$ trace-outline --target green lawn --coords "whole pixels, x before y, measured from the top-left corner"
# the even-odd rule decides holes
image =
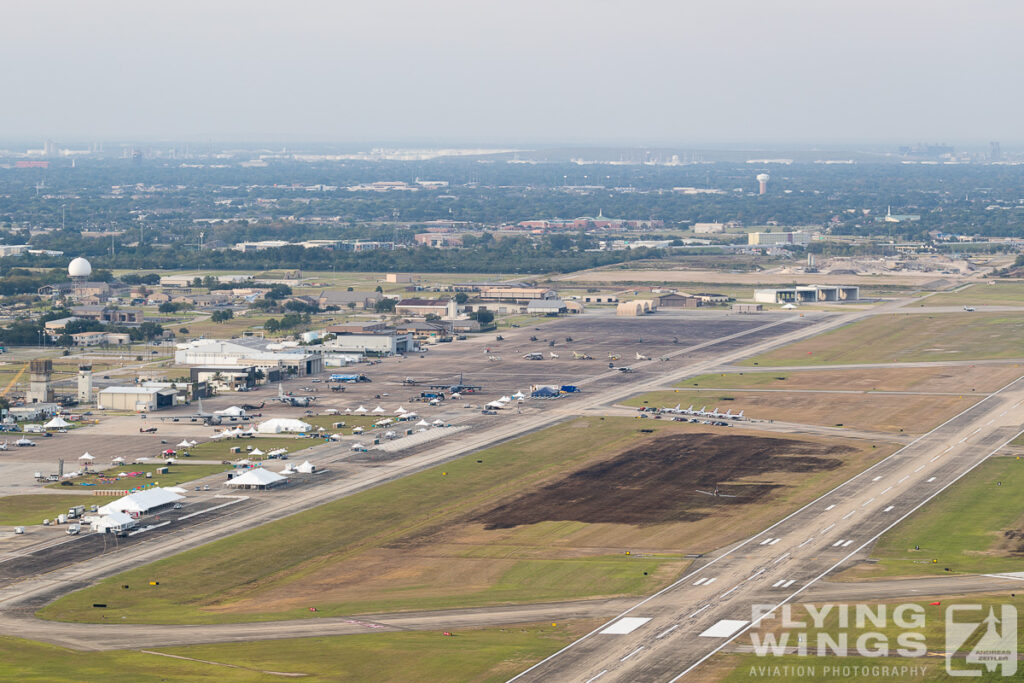
[[[1013,457],[993,457],[984,463],[879,539],[870,555],[879,563],[855,569],[847,574],[867,578],[930,574],[944,574],[947,567],[954,573],[987,573],[1022,570],[1020,552],[1024,550],[1024,538],[1005,538],[1004,533],[1009,530],[1020,532],[1024,518],[1024,461]]]
[[[0,525],[23,526],[41,524],[42,520],[47,518],[52,519],[56,518],[58,514],[66,513],[70,507],[78,505],[102,505],[112,501],[115,497],[77,495],[45,494],[27,494],[23,495],[8,496],[0,498]]]
[[[81,652],[38,642],[0,636],[0,680],[27,682],[73,681],[108,681],[112,683],[141,683],[161,681],[221,681],[225,683],[288,680],[293,673],[302,681],[347,682],[385,681],[417,683],[421,681],[482,683],[503,681],[569,643],[582,629],[546,624],[462,631],[449,638],[437,631],[385,633],[146,649],[177,656],[172,658],[135,650]]]
[[[346,435],[350,435],[355,427],[360,426],[366,429],[370,429],[373,423],[384,417],[396,418],[396,415],[385,415],[380,418],[360,415],[355,416],[351,415],[340,414],[338,415],[329,415],[307,416],[300,418],[305,422],[309,423],[316,427],[323,427],[328,434],[339,433]],[[401,426],[412,427],[416,421],[410,423],[395,423]],[[336,429],[333,425],[340,422],[346,423],[344,427]],[[406,410],[416,410],[412,406]]]
[[[933,295],[921,301],[925,307],[957,305],[956,306],[1006,305],[1015,306],[1024,306],[1024,282],[1004,282],[993,281],[986,283],[978,283],[970,285],[958,291]]]
[[[741,365],[780,366],[809,366],[825,364],[855,364],[885,362],[935,361],[1013,358],[1024,356],[1020,340],[1024,334],[1024,315],[966,313],[928,314],[899,314],[874,316],[743,361]]]
[[[493,579],[482,583],[473,575],[473,588],[429,585],[411,596],[401,590],[357,597],[336,605],[317,598],[318,614],[311,614],[305,607],[258,613],[217,609],[236,600],[248,599],[262,589],[273,590],[290,585],[301,591],[304,576],[359,560],[360,555],[458,522],[479,506],[567,470],[603,452],[615,453],[635,441],[638,427],[666,428],[660,425],[641,425],[629,418],[591,420],[585,430],[576,422],[556,426],[460,459],[214,542],[107,580],[52,603],[39,613],[47,619],[93,621],[105,618],[132,623],[205,623],[327,616],[392,609],[420,609],[651,592],[670,578],[656,571],[665,562],[679,563],[679,558],[638,558],[621,554],[563,558],[501,558],[493,562]],[[122,583],[146,585],[151,579],[161,582],[154,590],[122,591]],[[98,601],[111,606],[100,614],[90,606]]]
[[[158,482],[162,486],[175,486],[225,471],[229,468],[222,465],[210,465],[182,463],[167,466],[162,464],[136,464],[128,463],[122,466],[118,466],[66,480],[60,483],[47,484],[47,488],[66,488],[70,485],[79,488],[97,489],[118,488],[133,488]],[[157,474],[155,470],[164,466],[168,467],[168,474]],[[126,472],[130,476],[116,477],[120,472]],[[153,478],[147,478],[146,473],[151,473]]]

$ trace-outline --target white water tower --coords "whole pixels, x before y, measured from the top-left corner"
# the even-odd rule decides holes
[[[767,190],[767,184],[770,178],[770,176],[766,173],[762,173],[755,176],[759,184],[759,194],[762,195],[766,194]]]

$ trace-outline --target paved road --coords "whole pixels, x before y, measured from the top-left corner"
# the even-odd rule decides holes
[[[512,679],[522,681],[620,681],[674,681],[690,673],[699,678],[699,666],[755,624],[754,605],[781,605],[801,598],[804,592],[873,543],[876,539],[1013,439],[1024,422],[1024,378],[1020,378],[774,525],[719,554],[662,591],[643,600],[610,622]],[[610,627],[621,634],[601,632]],[[618,622],[623,616],[635,621]]]

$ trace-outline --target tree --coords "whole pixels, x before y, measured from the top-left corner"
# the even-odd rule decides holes
[[[268,332],[272,333],[276,332],[281,328],[280,323],[277,319],[271,318],[264,323],[264,329]]]
[[[429,322],[431,322],[441,320],[441,316],[438,315],[433,313],[430,313],[425,316],[425,320]]]
[[[180,329],[179,327],[179,333],[185,335],[189,334],[189,330],[185,327],[181,327]]]
[[[469,298],[468,294],[464,292],[458,292],[455,296],[455,300],[457,304],[461,305],[465,303]]]
[[[374,310],[379,313],[394,312],[397,301],[389,298],[385,298],[376,302],[374,306]]]
[[[169,302],[164,302],[159,305],[158,310],[161,313],[174,313],[178,311],[182,308],[182,304],[177,303],[168,301]]]
[[[381,286],[379,285],[377,285],[374,292],[383,293],[383,290]]]
[[[211,316],[211,320],[217,323],[224,322],[234,317],[234,312],[228,308],[224,310],[220,310],[214,311]]]
[[[492,323],[494,319],[494,313],[488,310],[481,310],[476,312],[476,320],[482,325],[486,325]]]

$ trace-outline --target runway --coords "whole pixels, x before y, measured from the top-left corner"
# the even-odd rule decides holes
[[[521,681],[675,681],[689,674],[699,675],[699,666],[756,624],[755,605],[779,606],[812,595],[809,590],[910,514],[936,496],[1017,436],[1024,421],[1024,378],[1019,378],[776,524],[713,557],[664,590],[641,601],[586,636],[510,680]],[[847,594],[857,600],[870,597],[852,587]]]

